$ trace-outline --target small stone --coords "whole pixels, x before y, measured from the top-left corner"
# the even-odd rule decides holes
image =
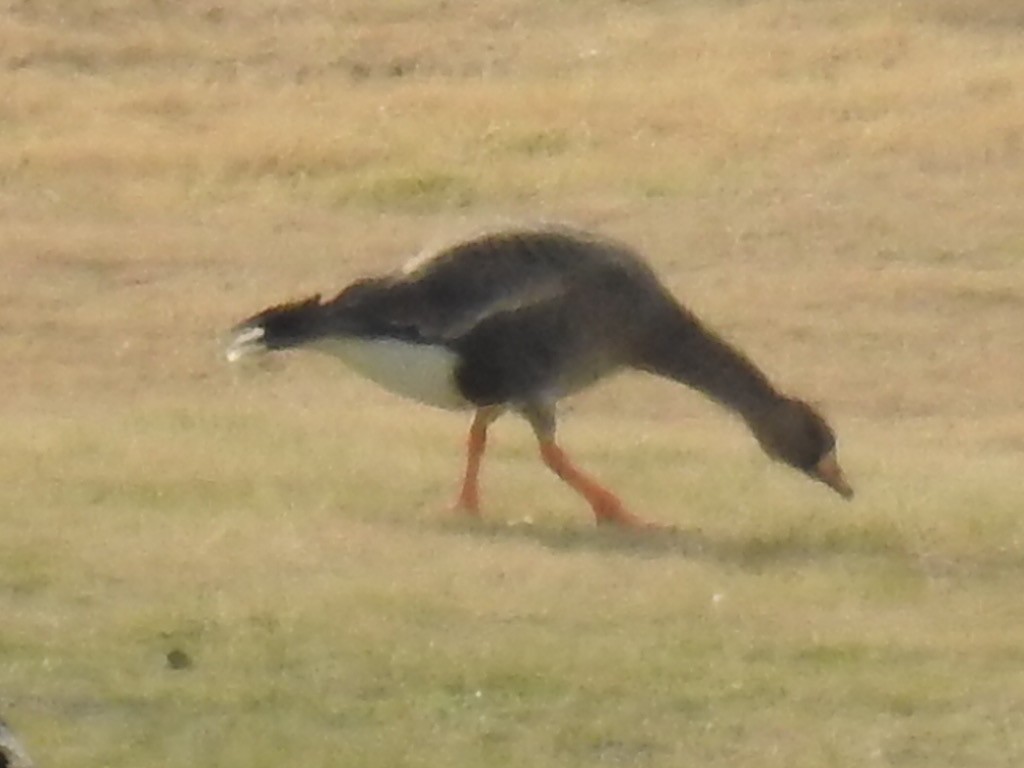
[[[181,670],[191,668],[193,662],[190,656],[185,652],[176,648],[167,653],[166,658],[168,667],[173,670]]]

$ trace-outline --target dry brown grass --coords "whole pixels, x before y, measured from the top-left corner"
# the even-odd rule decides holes
[[[776,0],[728,3],[501,0],[461,10],[439,0],[182,2],[20,0],[0,13],[0,675],[0,705],[41,762],[56,765],[779,765],[1017,765],[1024,754],[1020,668],[1024,542],[1020,513],[1024,440],[1024,14],[1015,0],[902,3]],[[693,308],[740,343],[786,387],[820,402],[835,422],[859,499],[846,507],[763,459],[739,427],[697,396],[662,382],[624,376],[568,405],[564,440],[644,514],[680,524],[683,536],[636,539],[592,531],[578,502],[540,469],[525,427],[499,423],[484,485],[491,523],[473,528],[447,522],[442,509],[458,469],[462,425],[450,416],[399,402],[324,362],[296,357],[270,370],[240,373],[221,365],[217,334],[259,305],[341,284],[482,223],[514,218],[567,219],[637,243]],[[176,674],[163,664],[169,649],[186,649],[196,667]]]

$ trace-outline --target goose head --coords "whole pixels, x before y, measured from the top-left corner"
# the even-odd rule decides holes
[[[781,398],[752,420],[751,425],[755,436],[763,449],[770,457],[789,465],[815,480],[826,484],[845,499],[853,498],[854,491],[847,481],[837,459],[835,435],[823,417],[807,403],[793,398]]]

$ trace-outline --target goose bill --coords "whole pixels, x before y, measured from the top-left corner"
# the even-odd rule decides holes
[[[846,499],[852,499],[854,491],[847,481],[836,457],[835,451],[831,450],[817,464],[812,472],[814,476],[826,484]]]

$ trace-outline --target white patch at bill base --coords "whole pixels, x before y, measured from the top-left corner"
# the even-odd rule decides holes
[[[392,393],[427,404],[447,409],[458,410],[469,408],[473,405],[460,394],[455,382],[455,372],[459,359],[454,352],[440,345],[420,344],[385,338],[335,338],[310,343],[309,348],[338,358],[354,370]]]

